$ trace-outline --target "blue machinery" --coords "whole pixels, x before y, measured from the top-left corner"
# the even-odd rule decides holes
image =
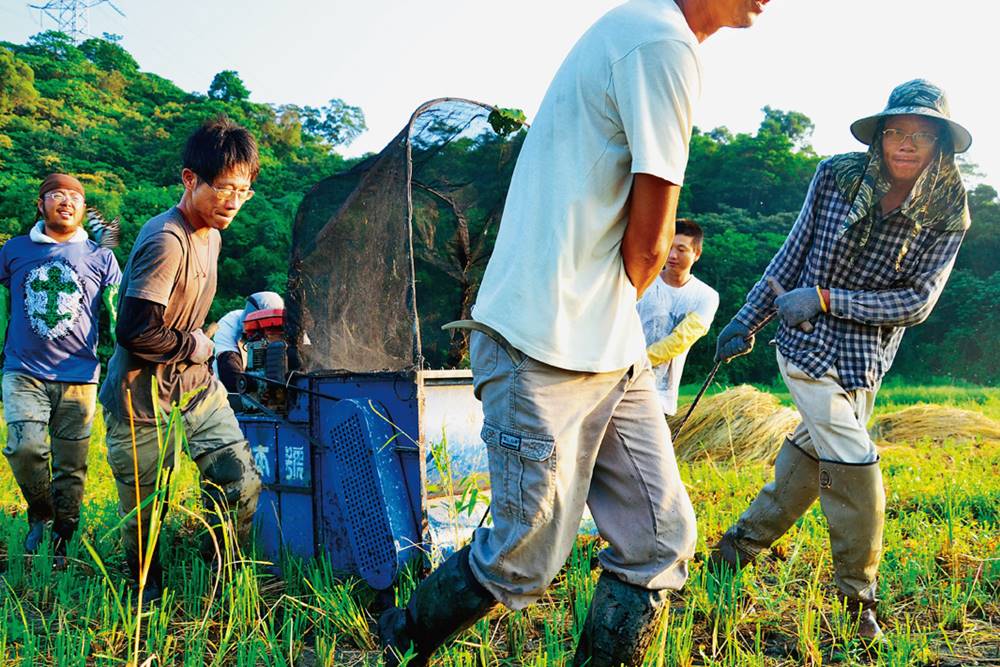
[[[318,374],[297,377],[290,387],[287,417],[276,414],[245,414],[238,416],[264,483],[255,520],[259,542],[268,558],[277,559],[282,548],[299,557],[307,558],[325,554],[336,570],[359,575],[376,589],[389,588],[405,561],[421,556],[423,515],[421,452],[419,445],[420,387],[418,373]]]

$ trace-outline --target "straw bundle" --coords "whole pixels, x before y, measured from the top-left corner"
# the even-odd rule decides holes
[[[980,413],[946,406],[919,404],[899,411],[878,416],[874,421],[870,430],[873,438],[898,444],[910,443],[926,439],[939,443],[947,439],[964,440],[982,439],[991,440],[1000,440],[1000,423]]]
[[[689,461],[705,458],[743,462],[769,462],[773,460],[785,436],[795,429],[801,419],[796,410],[782,406],[776,397],[747,385],[741,385],[709,397],[704,397],[688,420],[674,446],[678,460]],[[668,418],[668,424],[673,434],[688,409],[688,405],[681,405],[676,416]]]

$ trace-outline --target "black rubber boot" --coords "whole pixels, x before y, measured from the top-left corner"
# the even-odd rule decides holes
[[[36,555],[44,538],[46,526],[50,523],[42,520],[30,521],[29,530],[26,535],[24,542],[24,555]]]
[[[145,585],[143,589],[141,601],[141,608],[145,608],[161,599],[163,594],[163,573],[159,555],[159,545],[150,556],[151,561]],[[140,567],[138,555],[131,552],[126,552],[126,559],[132,581],[136,591],[138,590],[140,575]]]
[[[474,577],[468,562],[470,548],[468,546],[454,554],[424,580],[413,593],[406,608],[395,607],[384,612],[377,623],[386,667],[398,667],[401,658],[412,646],[417,655],[408,663],[408,667],[424,667],[435,650],[449,637],[468,628],[497,604],[496,599]]]
[[[665,608],[668,594],[665,590],[653,591],[623,582],[612,574],[606,571],[600,575],[573,661],[574,667],[639,667],[655,635],[661,611]]]
[[[64,570],[67,566],[67,547],[76,530],[77,524],[58,520],[53,523],[53,570]]]

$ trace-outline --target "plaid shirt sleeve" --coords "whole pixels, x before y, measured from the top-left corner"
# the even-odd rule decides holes
[[[807,255],[812,244],[812,239],[816,225],[816,203],[826,185],[823,175],[819,169],[811,182],[802,208],[795,223],[782,246],[769,263],[761,278],[748,293],[745,304],[734,318],[752,330],[775,310],[774,302],[775,296],[767,282],[767,278],[772,277],[787,290],[795,287],[801,273]]]
[[[954,265],[956,256],[965,234],[961,233],[942,233],[920,260],[921,266],[905,287],[873,291],[830,288],[830,311],[833,316],[872,326],[886,326],[907,327],[922,323],[929,316],[939,297]]]

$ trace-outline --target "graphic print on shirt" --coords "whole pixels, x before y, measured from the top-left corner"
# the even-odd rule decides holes
[[[24,302],[28,321],[33,331],[42,338],[52,340],[60,338],[72,331],[83,311],[83,292],[82,283],[78,275],[71,265],[64,260],[56,259],[37,266],[29,272],[24,283]]]

